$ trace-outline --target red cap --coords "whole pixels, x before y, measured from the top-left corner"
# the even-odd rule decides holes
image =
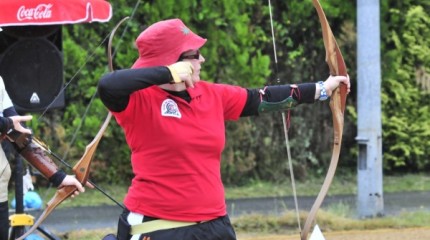
[[[139,57],[132,66],[132,68],[137,68],[159,66],[166,66],[177,62],[181,54],[186,51],[193,50],[197,50],[205,44],[206,40],[192,32],[180,19],[170,19],[168,20],[160,21],[153,24],[143,31],[136,40],[136,45],[139,52]]]

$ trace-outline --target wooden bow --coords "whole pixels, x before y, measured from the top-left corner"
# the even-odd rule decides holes
[[[86,147],[85,151],[83,155],[76,165],[72,168],[77,180],[83,185],[86,184],[89,176],[90,168],[91,163],[95,152],[102,137],[110,121],[112,114],[109,112],[102,125],[98,132],[94,138]],[[39,227],[39,226],[57,206],[72,195],[78,189],[74,186],[64,186],[56,191],[55,195],[51,199],[47,204],[45,209],[38,219],[33,225],[25,234],[18,238],[18,240],[22,240],[31,234],[35,230]],[[110,35],[108,45],[108,53],[109,71],[113,71],[113,63],[112,52],[111,50],[113,37],[115,33],[118,28],[128,17],[124,18],[115,26]]]
[[[314,221],[318,210],[320,207],[328,191],[335,173],[339,158],[340,153],[344,121],[344,114],[346,102],[347,88],[346,84],[342,84],[331,94],[330,106],[332,113],[333,119],[334,139],[332,156],[328,171],[321,189],[308,215],[301,233],[301,240],[307,240],[307,236]],[[326,52],[326,61],[329,67],[331,75],[338,76],[347,76],[347,71],[345,63],[340,50],[337,44],[324,12],[318,0],[313,0],[313,4],[318,14],[322,29],[324,44]]]

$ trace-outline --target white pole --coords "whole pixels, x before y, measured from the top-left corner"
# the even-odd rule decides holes
[[[381,88],[380,31],[380,4],[379,0],[357,0],[357,64],[358,68],[357,72],[358,76],[357,87],[358,135],[356,139],[358,143],[359,151],[357,170],[358,191],[357,196],[357,211],[359,217],[364,218],[380,216],[384,214],[383,187],[382,143],[381,110]]]

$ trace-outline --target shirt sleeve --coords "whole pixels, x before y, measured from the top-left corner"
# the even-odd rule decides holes
[[[265,94],[262,99],[265,101],[274,103],[283,101],[291,95],[291,85],[275,85],[273,86],[269,86],[264,90]],[[241,117],[250,116],[254,116],[258,115],[258,108],[261,102],[262,98],[260,94],[260,89],[247,89],[247,100],[244,108],[241,114]],[[296,100],[298,104],[307,103],[315,103],[315,92],[316,88],[315,83],[304,83],[300,84],[296,84],[298,88],[298,93],[291,96]]]
[[[159,85],[169,83],[172,79],[170,71],[165,67],[154,67],[152,68],[129,69],[119,70],[105,74],[100,80],[98,86],[98,90],[100,98],[104,104],[110,111],[119,112],[125,110],[129,102],[130,95],[139,90],[155,85]]]
[[[5,117],[0,117],[0,133],[2,134],[6,134],[9,130],[13,128],[13,123],[12,119]]]
[[[242,112],[246,102],[247,97],[247,93],[246,89],[242,87],[229,85],[225,84],[216,84],[218,87],[222,89],[222,98],[224,110],[224,116],[225,120],[237,120],[240,116],[241,112]]]

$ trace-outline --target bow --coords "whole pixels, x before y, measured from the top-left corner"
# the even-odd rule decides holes
[[[312,224],[315,220],[316,214],[322,203],[328,191],[335,173],[339,158],[340,153],[344,121],[344,114],[346,102],[347,88],[346,84],[341,84],[337,89],[332,92],[330,103],[330,108],[332,113],[334,134],[333,150],[331,160],[328,171],[320,191],[308,215],[301,233],[301,240],[306,240]],[[345,63],[340,50],[337,44],[324,12],[318,0],[313,0],[313,4],[318,14],[319,20],[321,24],[324,44],[326,52],[326,56],[325,60],[330,70],[330,75],[338,75],[347,76],[347,71]]]
[[[73,169],[73,166],[70,165],[55,153],[51,151],[48,145],[39,139],[33,136],[32,141],[34,143],[39,146],[42,150],[46,152],[55,158],[63,164],[70,169]],[[124,209],[124,206],[120,203],[117,201],[111,196],[96,184],[89,179],[87,179],[88,184],[89,183],[100,192],[107,197],[112,201],[118,205],[119,207]]]
[[[89,175],[90,167],[94,154],[103,135],[110,121],[112,114],[109,112],[102,125],[98,132],[92,141],[87,145],[84,153],[80,160],[73,167],[73,171],[75,175],[77,180],[83,185],[87,183]],[[64,186],[56,191],[55,195],[51,199],[47,204],[45,209],[33,225],[25,234],[18,238],[18,240],[22,240],[32,233],[48,216],[55,208],[65,200],[71,196],[77,189],[75,186]],[[113,61],[111,48],[112,44],[113,37],[116,31],[123,22],[130,17],[125,17],[115,26],[110,35],[108,45],[108,53],[109,71],[113,71]]]

